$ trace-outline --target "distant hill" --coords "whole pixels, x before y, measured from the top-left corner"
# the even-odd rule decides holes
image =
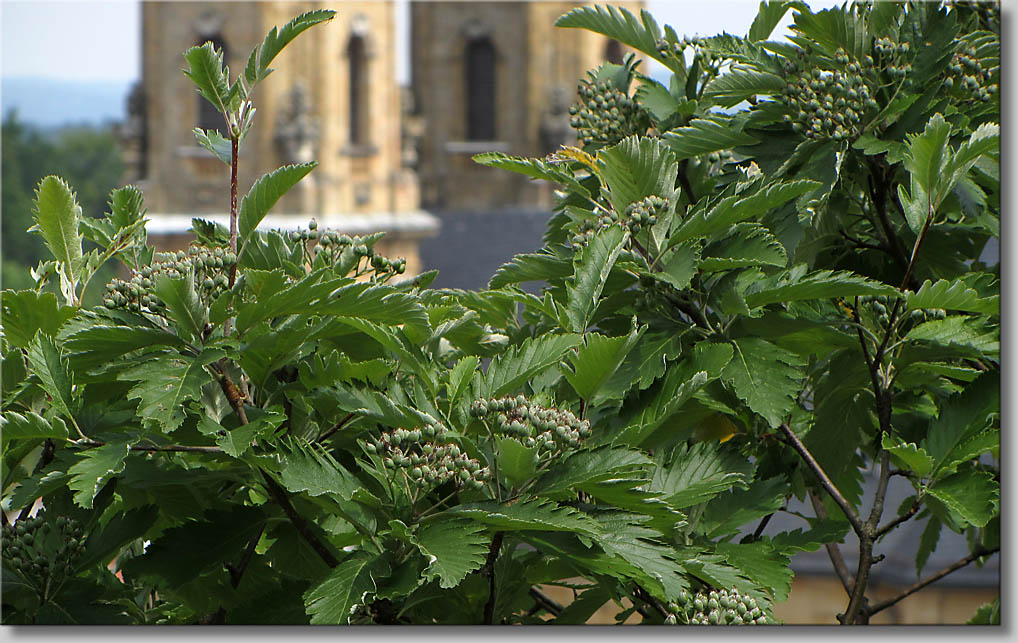
[[[0,82],[0,109],[4,115],[13,109],[17,110],[20,120],[44,129],[68,125],[98,125],[106,122],[123,120],[126,114],[126,97],[133,81],[115,81],[87,82],[25,77],[4,78]]]

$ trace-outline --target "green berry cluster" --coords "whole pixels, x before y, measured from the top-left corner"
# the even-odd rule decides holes
[[[491,476],[489,469],[462,451],[459,446],[447,438],[448,429],[439,422],[412,429],[400,428],[382,433],[377,440],[364,444],[368,453],[380,455],[385,468],[394,473],[401,473],[409,483],[420,488],[429,488],[452,480],[456,486],[480,489]]]
[[[553,453],[568,448],[578,448],[591,432],[589,420],[579,420],[571,411],[546,407],[528,400],[524,395],[519,396],[476,400],[471,404],[470,412],[473,417],[486,421],[495,431],[518,438],[527,447],[537,447],[540,452]]]
[[[298,230],[290,233],[291,241],[303,243],[310,241],[314,243],[314,259],[324,264],[335,265],[340,262],[344,255],[351,255],[357,262],[362,258],[368,258],[371,266],[377,273],[383,273],[391,276],[406,273],[406,262],[405,258],[390,259],[376,254],[373,248],[362,237],[349,235],[333,231],[319,231],[317,222],[311,219],[306,230]]]
[[[983,68],[974,47],[969,46],[962,48],[953,55],[948,67],[948,76],[942,81],[945,88],[957,97],[967,97],[972,100],[989,101],[998,90],[998,85],[990,83],[990,72]]]
[[[741,595],[735,587],[728,589],[713,590],[691,594],[682,589],[678,600],[667,604],[668,615],[665,623],[674,624],[683,622],[694,625],[757,625],[776,624],[776,621],[761,608],[753,597]]]
[[[873,96],[876,78],[867,78],[875,72],[856,62],[850,61],[844,50],[839,49],[834,61],[844,61],[842,69],[824,70],[817,67],[809,68],[791,61],[784,68],[786,84],[779,99],[789,109],[783,120],[791,123],[794,130],[802,133],[808,138],[826,138],[841,140],[856,137],[861,134],[864,124],[878,112],[879,105]],[[871,66],[872,58],[867,56]]]
[[[576,130],[583,145],[594,144],[612,145],[631,135],[639,133],[641,117],[640,108],[635,100],[616,88],[611,82],[593,82],[582,80],[578,86],[579,102],[572,105],[569,110],[571,117],[570,124]]]
[[[671,42],[665,39],[658,39],[655,44],[656,50],[661,56],[673,58],[681,61],[685,65],[684,53],[687,48],[693,47],[696,55],[699,59],[700,65],[707,75],[711,77],[716,76],[720,73],[720,67],[724,61],[724,57],[705,48],[706,40],[696,36],[686,36],[675,42]]]
[[[3,558],[6,566],[20,576],[42,595],[46,588],[58,586],[62,580],[74,574],[74,563],[85,550],[81,527],[76,520],[60,516],[51,521],[45,519],[42,513],[33,518],[22,519],[4,529],[3,542]]]
[[[208,248],[203,246],[191,245],[186,252],[160,253],[152,264],[134,272],[128,281],[113,279],[107,286],[104,304],[109,309],[124,309],[134,312],[146,311],[158,314],[165,312],[165,304],[154,292],[155,281],[161,276],[177,279],[184,277],[193,271],[196,289],[206,304],[215,299],[228,289],[229,281],[228,275],[230,268],[237,263],[237,255],[225,247]]]
[[[626,219],[624,223],[630,230],[634,234],[638,233],[644,225],[651,226],[657,223],[658,215],[664,211],[668,205],[668,201],[665,199],[656,195],[650,195],[637,202],[631,203],[625,210]]]

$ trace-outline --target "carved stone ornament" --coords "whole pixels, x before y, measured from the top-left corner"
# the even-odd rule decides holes
[[[288,163],[305,163],[314,160],[319,136],[318,118],[312,117],[307,87],[303,81],[296,80],[289,93],[289,106],[281,115],[277,123],[277,129],[275,138],[284,161]]]

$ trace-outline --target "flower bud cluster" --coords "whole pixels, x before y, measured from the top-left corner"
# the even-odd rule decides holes
[[[640,231],[644,225],[651,226],[657,223],[658,215],[666,209],[669,201],[656,195],[650,195],[637,202],[632,203],[626,208],[625,213],[627,218],[625,224],[630,230],[634,234]]]
[[[680,622],[679,616],[684,616],[687,623],[694,625],[758,625],[773,624],[777,622],[761,608],[753,597],[741,595],[735,587],[729,589],[714,590],[692,594],[682,589],[678,600],[667,604],[667,610],[671,613],[666,619],[667,623],[674,624]]]
[[[60,516],[52,521],[47,521],[42,513],[33,518],[19,520],[13,525],[4,528],[3,541],[3,558],[6,566],[40,589],[58,582],[74,574],[74,562],[85,550],[81,527],[76,520]]]
[[[605,81],[594,83],[583,79],[578,86],[580,100],[569,108],[571,126],[577,131],[579,139],[583,145],[594,143],[612,145],[631,135],[639,133],[640,115],[640,107],[635,100],[616,88],[612,83]]]
[[[104,304],[109,309],[123,309],[139,313],[142,309],[159,314],[165,312],[165,304],[154,292],[155,281],[161,276],[178,279],[193,271],[196,289],[206,304],[219,296],[228,289],[229,281],[228,275],[230,268],[237,263],[237,255],[225,247],[210,248],[192,245],[187,250],[160,254],[152,264],[134,272],[128,281],[113,279],[107,286]]]
[[[458,487],[481,489],[491,476],[489,469],[462,451],[459,446],[447,438],[448,429],[439,422],[412,429],[400,428],[383,433],[376,441],[366,443],[365,448],[369,453],[381,456],[385,468],[394,474],[402,474],[409,484],[425,490],[451,480]]]
[[[990,74],[988,70],[984,69],[979,59],[975,47],[968,46],[961,49],[954,54],[948,66],[948,74],[943,83],[945,88],[960,97],[965,96],[969,97],[973,100],[988,101],[998,90],[998,86],[989,82]]]
[[[699,59],[701,67],[709,76],[715,76],[719,73],[721,65],[724,61],[724,57],[705,48],[705,40],[697,36],[686,36],[674,43],[664,39],[658,39],[655,44],[656,50],[661,56],[673,58],[681,61],[685,65],[684,51],[692,46]]]
[[[537,447],[540,453],[551,453],[569,448],[578,448],[591,433],[590,421],[579,419],[569,411],[546,407],[532,402],[522,395],[519,396],[476,400],[471,404],[470,411],[471,415],[488,423],[494,431],[517,438],[527,447]]]
[[[834,58],[842,69],[825,70],[807,66],[805,61],[789,61],[784,68],[786,85],[779,100],[789,109],[784,120],[791,123],[794,130],[802,133],[808,138],[826,138],[841,140],[856,137],[861,134],[863,125],[878,113],[879,105],[873,95],[877,80],[873,69],[851,60],[843,50],[839,49]],[[872,58],[867,56],[869,66],[873,64]]]

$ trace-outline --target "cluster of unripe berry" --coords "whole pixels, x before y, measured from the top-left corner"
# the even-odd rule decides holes
[[[682,38],[676,42],[670,42],[665,39],[658,39],[655,44],[656,51],[664,57],[669,57],[684,61],[684,53],[687,48],[693,46],[699,58],[701,67],[705,72],[711,76],[717,75],[724,60],[722,56],[714,53],[703,47],[704,39],[696,36]]]
[[[574,414],[567,410],[545,407],[528,400],[523,394],[515,397],[507,396],[502,398],[480,399],[473,402],[470,408],[471,415],[486,422],[493,431],[516,437],[528,448],[537,447],[540,452],[551,453],[569,448],[578,448],[591,432],[589,421],[578,419]]]
[[[161,253],[152,264],[134,272],[128,281],[114,279],[107,285],[104,303],[108,309],[122,308],[135,313],[145,309],[153,313],[165,312],[165,304],[154,292],[155,281],[162,275],[174,279],[183,278],[193,271],[195,285],[200,298],[207,304],[227,290],[229,285],[228,272],[237,262],[237,254],[221,247],[210,248],[192,245],[185,252]]]
[[[6,565],[41,593],[49,586],[54,586],[62,580],[74,574],[74,562],[85,550],[81,527],[76,520],[60,516],[51,522],[40,514],[33,518],[22,519],[4,529],[3,540],[3,558]]]
[[[665,622],[672,625],[683,622],[693,625],[763,625],[776,623],[757,603],[753,597],[741,595],[735,587],[729,590],[723,589],[691,594],[682,589],[678,601],[666,604],[667,609],[670,613]]]
[[[973,100],[988,101],[998,90],[997,84],[989,84],[990,73],[982,67],[974,47],[968,46],[953,55],[948,68],[949,75],[944,80],[945,89],[951,90],[957,87],[961,90],[956,94],[971,96]]]
[[[780,100],[789,110],[785,117],[785,122],[791,122],[794,130],[802,133],[808,138],[828,138],[839,140],[856,137],[860,134],[864,123],[877,113],[879,105],[873,96],[870,81],[865,76],[873,73],[871,69],[864,71],[864,67],[855,62],[850,62],[846,53],[839,49],[835,60],[845,60],[844,69],[824,70],[816,67],[801,70],[795,62],[789,62],[784,69],[786,81]]]
[[[402,474],[409,483],[424,490],[451,480],[456,486],[480,489],[491,476],[489,469],[462,451],[458,445],[446,438],[448,429],[439,422],[412,429],[399,428],[381,434],[377,440],[364,444],[368,453],[380,455],[385,468],[394,474]]]
[[[406,269],[406,259],[400,258],[391,260],[375,253],[374,249],[366,243],[362,237],[349,235],[332,231],[319,231],[317,221],[311,220],[306,230],[298,230],[290,233],[290,240],[302,243],[310,241],[315,242],[315,255],[331,265],[337,263],[346,251],[357,259],[368,258],[373,269],[378,273],[403,274]]]
[[[615,225],[621,225],[636,234],[645,226],[651,226],[657,223],[658,216],[668,205],[668,201],[656,195],[650,195],[626,207],[624,216],[620,216],[617,211],[611,210],[594,219],[583,220],[579,225],[576,233],[570,239],[573,249],[578,250],[587,245],[597,231]]]
[[[578,137],[583,145],[594,143],[612,145],[631,135],[639,133],[641,117],[640,107],[636,101],[618,89],[610,81],[592,82],[584,80],[578,84],[579,101],[569,108],[571,126],[577,131]]]

